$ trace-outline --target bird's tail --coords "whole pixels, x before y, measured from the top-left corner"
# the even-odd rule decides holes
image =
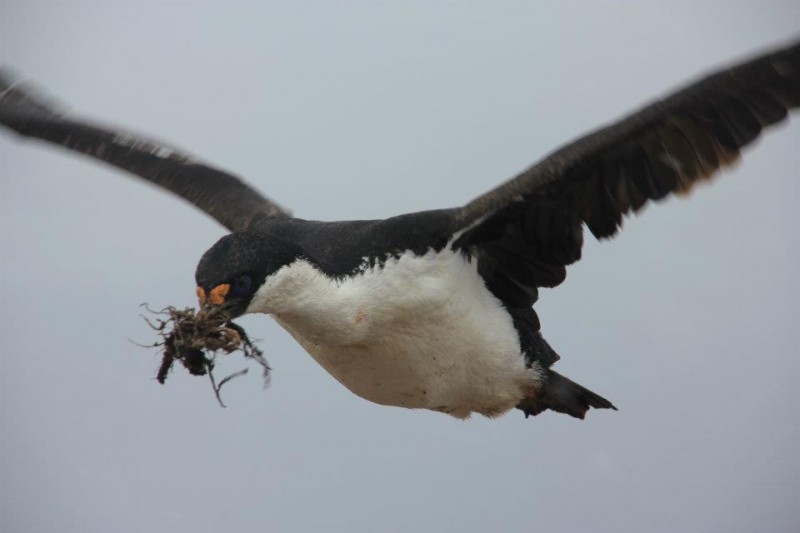
[[[551,370],[546,370],[546,380],[542,386],[537,392],[523,399],[516,407],[524,412],[526,417],[537,415],[547,409],[567,414],[577,418],[584,419],[586,412],[591,408],[616,410],[615,406],[608,400],[563,376]]]

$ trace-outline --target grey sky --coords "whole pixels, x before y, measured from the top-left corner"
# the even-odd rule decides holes
[[[261,342],[274,369],[272,387],[264,392],[255,373],[232,383],[224,392],[230,408],[219,409],[206,381],[176,370],[163,388],[153,380],[158,356],[129,342],[152,340],[136,306],[194,305],[193,271],[199,255],[223,233],[222,227],[189,206],[93,161],[0,135],[0,335],[3,339],[0,381],[0,531],[332,531],[796,531],[800,522],[797,405],[799,268],[800,130],[796,117],[747,151],[741,166],[684,200],[651,207],[610,244],[589,241],[564,285],[543,295],[538,307],[546,337],[563,357],[557,369],[615,402],[620,412],[591,412],[584,422],[549,413],[526,421],[518,411],[497,420],[458,421],[443,415],[377,406],[355,397],[331,378],[266,316],[240,320]],[[306,219],[370,218],[460,204],[501,182],[554,148],[709,69],[800,34],[800,2],[788,1],[630,3],[488,2],[345,3],[35,2],[4,0],[0,5],[0,57],[77,112],[169,141],[238,174]]]

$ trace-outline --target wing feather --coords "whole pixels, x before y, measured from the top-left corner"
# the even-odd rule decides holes
[[[561,198],[584,210],[581,214],[590,229],[599,237],[609,237],[620,227],[622,215],[640,209],[647,200],[658,200],[670,193],[687,193],[697,181],[709,178],[718,170],[737,161],[741,148],[753,141],[764,128],[784,120],[789,110],[800,105],[800,42],[706,77],[664,99],[650,105],[616,123],[593,132],[561,148],[509,181],[465,205],[456,216],[466,225],[519,201],[535,204],[542,198]]]
[[[711,75],[609,126],[600,129],[564,146],[511,180],[464,206],[454,215],[461,227],[469,227],[455,245],[470,250],[483,262],[482,271],[493,286],[512,292],[515,287],[550,287],[560,283],[566,274],[565,266],[580,258],[582,225],[586,226],[598,238],[609,238],[621,228],[625,215],[638,211],[650,201],[659,200],[672,193],[687,194],[698,182],[711,178],[719,169],[737,162],[742,148],[756,139],[763,129],[784,120],[790,110],[800,105],[800,41],[792,45]],[[530,290],[508,294],[497,295],[506,301],[517,300]],[[497,278],[506,278],[513,283],[501,283]],[[522,266],[511,265],[514,260],[523,261]],[[532,292],[528,304],[536,298]]]
[[[259,193],[234,175],[208,165],[179,150],[165,144],[115,129],[92,124],[81,120],[68,118],[58,107],[25,85],[12,83],[9,73],[0,71],[0,123],[23,136],[40,139],[105,162],[170,191],[198,207],[232,231],[243,230],[266,218],[290,216],[289,212]]]

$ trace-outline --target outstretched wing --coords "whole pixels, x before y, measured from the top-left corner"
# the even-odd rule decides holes
[[[169,190],[203,210],[231,231],[243,230],[266,218],[290,216],[289,212],[263,196],[234,175],[207,165],[172,147],[128,133],[67,117],[55,105],[24,85],[12,83],[9,73],[0,71],[0,123],[24,136],[41,139],[103,161]]]
[[[737,160],[741,148],[754,140],[765,127],[782,121],[791,109],[800,105],[800,42],[709,76],[611,125],[596,131],[558,150],[516,177],[464,206],[455,215],[462,228],[469,228],[457,242],[457,246],[472,249],[479,255],[480,267],[491,288],[510,305],[530,305],[535,298],[537,287],[552,287],[562,282],[566,274],[565,266],[581,258],[583,223],[598,238],[611,237],[621,228],[623,215],[637,211],[650,200],[657,200],[671,193],[686,193],[699,181],[709,178],[719,169]]]

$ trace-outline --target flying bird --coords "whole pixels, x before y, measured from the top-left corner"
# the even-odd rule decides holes
[[[196,271],[197,294],[201,307],[224,310],[231,319],[246,313],[270,314],[331,375],[358,396],[379,404],[434,410],[464,419],[475,412],[493,418],[517,407],[528,417],[549,409],[583,419],[589,408],[616,408],[608,400],[554,371],[559,356],[543,337],[535,307],[539,288],[557,286],[565,280],[567,266],[581,258],[584,225],[599,240],[617,234],[624,217],[671,193],[682,195],[738,159],[741,149],[755,139],[765,127],[781,122],[800,102],[800,41],[791,45],[705,77],[668,96],[564,146],[501,185],[461,207],[413,213],[380,220],[321,222],[298,218],[236,177],[167,145],[70,116],[35,91],[3,74],[0,78],[0,123],[23,136],[41,139],[103,161],[171,191],[201,209],[231,231],[201,256]]]

